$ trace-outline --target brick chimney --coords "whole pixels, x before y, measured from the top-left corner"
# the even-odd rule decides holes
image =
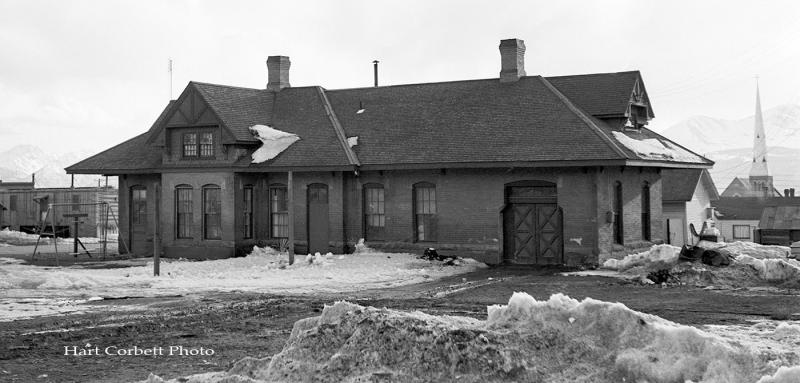
[[[290,87],[289,78],[290,60],[288,56],[269,56],[267,60],[268,78],[267,90],[274,91],[280,91],[281,89]]]
[[[524,67],[524,61],[525,45],[523,40],[518,39],[513,39],[501,40],[499,47],[501,58],[501,63],[500,82],[514,82],[518,81],[520,77],[527,76]]]

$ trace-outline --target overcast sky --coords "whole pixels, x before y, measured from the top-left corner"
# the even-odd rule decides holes
[[[174,59],[173,97],[177,97],[190,80],[256,88],[266,87],[267,75],[265,60],[270,54],[291,56],[291,85],[320,85],[330,89],[372,86],[372,60],[379,59],[381,85],[498,77],[500,67],[498,40],[516,37],[526,41],[526,70],[529,75],[556,75],[641,70],[656,114],[653,127],[659,131],[695,114],[734,119],[753,114],[755,75],[759,74],[763,108],[800,102],[800,1],[462,1],[288,1],[74,1],[0,0],[0,151],[19,144],[32,143],[57,153],[82,149],[98,152],[148,129],[170,98],[168,58]]]

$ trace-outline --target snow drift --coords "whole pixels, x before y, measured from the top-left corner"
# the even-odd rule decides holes
[[[711,283],[738,287],[768,282],[800,286],[800,261],[788,258],[790,248],[783,246],[761,245],[749,242],[719,243],[701,242],[699,246],[709,249],[714,249],[735,259],[729,267],[714,267],[698,263],[680,263],[679,258],[681,248],[669,245],[654,245],[647,251],[629,255],[621,259],[608,259],[601,267],[618,271],[633,277],[644,278],[650,273],[660,270],[668,270],[673,277],[697,284],[707,284]]]
[[[285,132],[263,125],[255,125],[249,128],[252,133],[262,142],[262,146],[252,154],[252,163],[261,163],[272,159],[285,150],[295,142],[301,138],[295,134]]]
[[[179,380],[191,382],[297,382],[438,381],[483,382],[528,381],[545,382],[717,382],[722,383],[755,382],[764,377],[764,382],[782,382],[799,377],[797,368],[779,368],[761,362],[743,347],[692,327],[682,326],[657,317],[631,310],[622,304],[586,299],[581,302],[558,293],[546,301],[538,301],[524,293],[515,293],[506,305],[489,306],[487,320],[380,309],[342,302],[325,307],[321,315],[296,322],[285,348],[273,357],[264,359],[246,358],[236,363],[230,371],[197,375]],[[151,375],[146,382],[164,382],[159,377]]]

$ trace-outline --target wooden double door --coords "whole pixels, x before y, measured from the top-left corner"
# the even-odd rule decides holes
[[[552,191],[546,190],[530,190],[533,188],[542,189],[541,185],[515,187],[507,192],[507,204],[503,214],[504,226],[504,261],[508,263],[548,265],[553,264],[563,264],[563,211],[555,201],[555,196],[541,195],[545,193],[555,193],[555,186],[552,186]]]

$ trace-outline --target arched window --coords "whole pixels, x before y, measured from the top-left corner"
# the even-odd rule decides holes
[[[193,188],[188,185],[178,185],[175,189],[176,228],[176,238],[192,238],[193,216]]]
[[[641,213],[642,235],[642,239],[647,241],[651,241],[651,228],[650,223],[651,215],[650,186],[648,182],[644,182],[641,193]]]
[[[366,240],[385,240],[385,195],[383,185],[375,183],[370,183],[363,186],[363,191],[364,195],[363,202],[365,237]]]
[[[621,182],[617,181],[614,186],[613,199],[613,235],[614,243],[620,244],[624,244],[623,221],[623,188]]]
[[[270,234],[272,238],[288,238],[288,201],[287,186],[282,184],[273,184],[269,186],[270,210]]]
[[[414,199],[414,217],[415,241],[437,241],[437,216],[436,189],[434,184],[425,182],[421,182],[414,185],[413,189]]]
[[[221,191],[219,186],[215,185],[207,185],[203,187],[203,239],[212,240],[221,239]]]
[[[253,237],[253,192],[254,190],[253,185],[245,185],[243,188],[243,198],[242,202],[243,216],[243,239],[249,239]]]

